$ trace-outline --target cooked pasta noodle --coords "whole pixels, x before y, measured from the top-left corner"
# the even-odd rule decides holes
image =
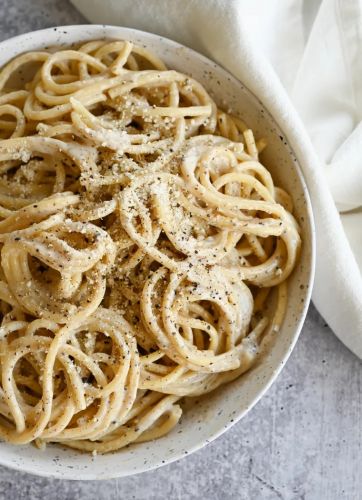
[[[34,442],[40,447],[54,441],[76,449],[102,453],[163,436],[177,424],[182,414],[182,398],[203,395],[251,369],[282,324],[287,298],[287,280],[295,265],[301,242],[290,196],[275,185],[269,172],[258,160],[266,141],[255,141],[253,132],[238,118],[220,110],[200,83],[191,77],[166,68],[163,62],[145,49],[121,40],[110,41],[98,40],[67,49],[32,52],[15,57],[0,73],[0,304],[2,320],[0,331],[0,437],[14,444]],[[15,81],[19,69],[30,75],[26,84]]]

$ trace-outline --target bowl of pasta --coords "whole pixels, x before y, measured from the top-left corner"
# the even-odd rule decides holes
[[[86,25],[47,29],[19,36],[0,44],[0,230],[1,252],[0,281],[1,334],[0,351],[0,463],[25,472],[70,479],[102,479],[135,474],[175,460],[204,446],[247,413],[276,378],[297,340],[309,304],[314,265],[313,219],[307,189],[287,136],[256,96],[221,67],[186,47],[152,34],[124,28]]]

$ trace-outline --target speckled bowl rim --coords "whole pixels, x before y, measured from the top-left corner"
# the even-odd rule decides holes
[[[220,436],[248,413],[267,391],[280,373],[291,353],[299,337],[307,312],[310,303],[315,270],[315,229],[311,203],[306,183],[298,161],[294,153],[294,167],[303,192],[306,205],[307,222],[311,239],[310,244],[310,256],[307,285],[304,296],[304,305],[298,317],[298,321],[295,326],[294,333],[282,359],[262,388],[257,392],[248,406],[236,413],[233,421],[229,421],[215,432],[211,433],[209,437],[195,442],[189,446],[186,452],[188,457],[191,453],[199,450]],[[155,38],[164,43],[172,50],[176,51],[180,49],[187,51],[190,58],[197,59],[202,63],[217,66],[229,77],[234,80],[238,80],[226,70],[201,54],[170,39],[151,33],[124,27],[104,25],[72,25],[68,26],[51,27],[22,34],[0,42],[0,53],[13,45],[34,37],[44,41],[52,33],[56,32],[61,43],[67,43],[67,35],[79,32],[79,41],[91,38],[91,32],[94,32],[94,39],[102,35],[108,39],[116,36],[133,37],[137,36]],[[111,479],[128,476],[155,469],[173,462],[185,457],[184,452],[176,453],[168,459],[145,465],[141,462],[138,469],[125,473],[121,470],[110,472],[107,477],[88,474],[83,475],[78,471],[69,470],[60,472],[40,469],[35,460],[30,466],[24,466],[19,463],[10,462],[1,452],[2,443],[0,441],[0,464],[13,469],[45,477],[73,480]],[[288,140],[288,135],[258,96],[242,84],[246,90],[272,118],[283,134],[289,149],[293,151]],[[113,454],[115,462],[117,459],[117,452]]]

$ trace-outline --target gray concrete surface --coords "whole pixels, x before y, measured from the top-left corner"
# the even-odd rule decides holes
[[[315,309],[311,306],[301,337],[286,367],[269,392],[247,416],[224,435],[206,448],[183,460],[155,471],[124,479],[100,482],[74,482],[45,479],[16,472],[0,467],[0,499],[47,499],[56,500],[97,499],[154,500],[164,499],[251,500],[267,499],[318,500],[362,500],[362,363],[337,340]],[[0,0],[0,40],[25,32],[56,25],[82,23],[85,19],[65,0]]]

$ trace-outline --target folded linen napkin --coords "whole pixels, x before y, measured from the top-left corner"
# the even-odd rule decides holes
[[[253,0],[106,0],[72,0],[75,6],[92,22],[131,27],[160,34],[189,46],[213,59],[239,78],[266,106],[286,132],[304,173],[311,196],[315,217],[317,237],[317,259],[313,301],[322,315],[339,338],[357,355],[362,358],[362,126],[362,0]]]

